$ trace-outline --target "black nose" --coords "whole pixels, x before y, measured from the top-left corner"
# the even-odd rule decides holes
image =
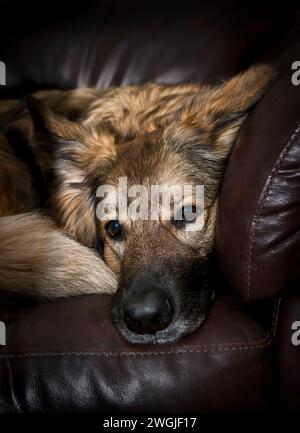
[[[134,332],[140,334],[152,334],[167,327],[171,321],[172,313],[171,305],[166,294],[162,291],[157,289],[149,289],[147,290],[142,290],[135,294],[128,297],[123,305],[124,318],[129,329]]]

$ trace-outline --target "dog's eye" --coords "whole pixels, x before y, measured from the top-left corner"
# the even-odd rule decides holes
[[[197,209],[195,205],[187,205],[182,208],[182,212],[183,218],[186,222],[192,222],[194,221],[196,217]]]
[[[173,223],[177,229],[181,229],[184,228],[187,223],[192,223],[195,221],[196,215],[196,206],[194,205],[188,205],[181,208],[181,218],[183,219],[173,219]]]
[[[121,224],[117,221],[115,220],[111,220],[113,221],[109,221],[105,226],[105,229],[109,236],[114,237],[115,237],[121,234],[122,228]]]

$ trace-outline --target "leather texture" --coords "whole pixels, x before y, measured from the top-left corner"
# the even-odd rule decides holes
[[[178,411],[217,412],[260,411],[275,406],[280,399],[282,407],[300,408],[300,383],[297,377],[293,380],[298,359],[296,349],[288,346],[290,320],[298,314],[299,299],[288,297],[290,281],[299,281],[300,232],[299,175],[300,156],[299,145],[300,87],[291,86],[291,63],[299,58],[299,17],[294,6],[233,1],[186,2],[179,7],[172,2],[102,1],[87,1],[72,7],[66,2],[52,0],[51,7],[42,2],[29,1],[18,3],[5,0],[1,3],[0,58],[7,66],[7,86],[0,88],[0,97],[18,97],[40,88],[125,85],[153,80],[170,84],[190,81],[215,83],[234,74],[258,61],[269,61],[277,67],[278,77],[272,88],[252,111],[243,127],[226,172],[220,198],[216,242],[219,264],[231,286],[230,290],[244,300],[253,302],[251,315],[231,296],[219,296],[208,318],[200,330],[170,346],[150,347],[127,346],[112,325],[109,316],[109,297],[88,296],[42,304],[29,304],[0,299],[0,319],[8,324],[6,347],[0,347],[0,412],[52,412],[147,411],[174,412]],[[267,310],[259,300],[268,300],[283,292],[287,297],[280,314],[274,309],[277,326],[276,341],[277,359],[267,330],[258,323],[257,316],[267,316]]]
[[[291,67],[300,50],[300,14],[296,14],[292,26],[285,39],[263,59],[272,63],[278,72],[278,79],[266,95],[251,113],[242,129],[237,142],[232,152],[225,176],[221,193],[217,225],[216,241],[220,264],[233,287],[242,298],[248,301],[270,298],[283,292],[295,279],[299,279],[300,269],[300,234],[299,230],[300,208],[300,85],[296,86],[291,83],[292,71]],[[228,244],[235,253],[228,255]]]
[[[290,73],[279,79],[250,115],[243,127],[237,143],[234,148],[226,172],[221,193],[216,238],[220,264],[238,294],[248,301],[258,300],[277,295],[284,291],[293,280],[300,276],[300,234],[299,230],[300,212],[300,89],[291,84]],[[228,245],[235,254],[228,254]]]
[[[101,2],[91,1],[72,9],[55,0],[45,15],[44,5],[34,3],[35,14],[30,14],[30,1],[21,7],[17,22],[20,26],[19,37],[7,32],[11,25],[17,23],[14,5],[8,1],[3,11],[6,17],[0,32],[5,43],[0,48],[0,55],[7,65],[7,83],[9,87],[22,86],[19,92],[26,90],[26,86],[41,87],[81,87],[88,86],[107,87],[114,85],[138,84],[153,80],[161,82],[176,83],[191,81],[204,82],[216,82],[236,73],[263,54],[267,53],[274,45],[281,34],[286,32],[287,22],[282,19],[287,14],[290,21],[291,11],[284,12],[261,2],[257,5],[242,5],[237,1],[188,2],[180,6],[171,1],[161,2],[115,1]],[[26,25],[22,19],[22,11],[26,17]]]
[[[151,346],[129,345],[119,334],[109,319],[110,296],[89,295],[45,304],[21,305],[1,303],[0,315],[7,323],[7,346],[0,348],[0,395],[5,395],[12,411],[23,412],[101,412],[105,411],[148,412],[173,412],[180,411],[205,412],[260,411],[269,407],[273,401],[272,378],[272,353],[270,336],[243,309],[232,297],[224,295],[216,300],[208,318],[200,330],[174,345]]]

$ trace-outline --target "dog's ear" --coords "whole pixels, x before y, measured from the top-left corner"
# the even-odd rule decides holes
[[[27,97],[27,105],[33,121],[34,136],[42,141],[46,151],[51,154],[55,148],[54,145],[60,142],[74,140],[80,131],[76,123],[70,121],[66,118],[54,113],[43,101],[31,95]]]
[[[33,127],[34,135],[42,149],[55,160],[66,160],[74,165],[74,168],[81,169],[87,176],[95,169],[105,165],[106,161],[115,157],[116,153],[114,145],[115,143],[115,136],[109,125],[103,123],[95,129],[91,126],[85,126],[79,122],[73,122],[62,116],[55,113],[41,100],[33,96],[28,96],[27,103],[33,122]]]
[[[38,146],[47,156],[47,164],[51,177],[51,191],[49,195],[50,208],[58,225],[64,228],[67,233],[83,244],[90,246],[94,246],[96,242],[94,202],[92,187],[92,178],[96,179],[102,166],[114,156],[114,148],[111,137],[104,128],[97,132],[78,123],[73,122],[55,113],[43,102],[32,96],[27,99],[28,108],[32,117],[34,138]]]
[[[229,116],[235,115],[237,117],[246,113],[261,97],[265,92],[273,80],[275,76],[274,70],[268,65],[256,65],[235,76],[218,87],[212,93],[209,98],[207,108],[208,114],[212,115],[217,119],[222,117],[224,121]]]
[[[256,65],[216,87],[207,88],[206,92],[195,96],[189,104],[183,108],[181,116],[181,122],[190,127],[197,129],[209,138],[206,140],[212,145],[212,149],[221,155],[226,156],[230,151],[239,130],[249,111],[257,101],[261,98],[275,78],[274,69],[267,65]]]

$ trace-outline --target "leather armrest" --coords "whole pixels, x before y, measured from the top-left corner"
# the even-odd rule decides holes
[[[300,13],[295,25],[286,41],[282,41],[281,48],[269,54],[265,60],[272,62],[279,72],[279,79],[262,99],[250,114],[242,128],[238,140],[233,149],[225,175],[220,197],[220,203],[217,221],[216,243],[220,265],[232,286],[240,297],[247,301],[251,301],[270,298],[286,291],[292,281],[300,278],[300,233],[299,228],[300,210],[300,86],[292,83],[292,64],[298,57],[300,46]]]

